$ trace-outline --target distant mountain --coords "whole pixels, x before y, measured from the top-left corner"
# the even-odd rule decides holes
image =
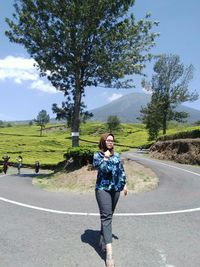
[[[115,115],[119,117],[121,121],[121,122],[130,123],[135,123],[140,121],[136,119],[141,115],[140,112],[141,107],[147,106],[148,101],[149,103],[151,99],[151,95],[143,93],[132,93],[123,96],[101,107],[91,110],[89,111],[93,113],[93,115],[94,115],[91,120],[94,121],[101,121],[103,122],[107,121],[108,116],[111,115]],[[183,105],[178,105],[176,109],[178,111],[184,111],[190,114],[190,117],[188,118],[188,122],[194,122],[198,120],[200,120],[200,110],[193,109]]]

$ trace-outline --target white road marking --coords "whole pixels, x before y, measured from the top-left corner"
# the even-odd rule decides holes
[[[200,174],[192,171],[190,171],[186,169],[172,165],[161,162],[157,160],[153,160],[146,158],[138,156],[131,154],[131,158],[132,157],[143,159],[147,161],[154,162],[155,164],[155,162],[162,165],[172,168],[187,172],[191,174],[193,174],[200,177]]]
[[[69,215],[88,216],[99,216],[99,213],[80,212],[73,212],[63,211],[51,209],[44,208],[36,206],[26,204],[19,202],[18,202],[1,197],[0,196],[0,200],[4,202],[10,203],[16,205],[32,209],[48,212],[52,213]],[[183,213],[188,213],[193,212],[200,211],[200,208],[196,208],[192,209],[182,210],[173,211],[157,212],[139,213],[115,213],[114,216],[118,216],[122,217],[129,216],[148,216],[163,215],[167,215]]]
[[[73,215],[90,216],[96,216],[100,214],[97,213],[93,213],[71,212],[57,210],[44,208],[36,206],[26,204],[19,202],[18,202],[4,198],[0,197],[0,200],[5,202],[20,206],[32,209],[44,211],[52,213],[62,214]]]
[[[1,197],[0,196],[0,200],[5,202],[24,207],[37,210],[48,212],[52,213],[69,215],[86,216],[99,216],[99,213],[78,212],[73,212],[63,211],[51,209],[44,208],[26,204],[19,202],[18,202]],[[115,213],[114,216],[119,216],[123,217],[128,216],[149,216],[166,215],[179,214],[184,213],[188,213],[200,211],[200,207],[197,208],[181,210],[168,211],[158,212],[135,213]],[[195,175],[200,176],[200,174],[175,166],[170,165],[162,162],[156,161],[157,163],[173,168],[190,173]],[[146,158],[141,158],[148,161],[155,162],[155,160],[148,159]],[[5,175],[1,175],[0,177],[7,176]],[[130,155],[133,156],[134,158],[134,155]],[[139,158],[136,156],[135,156],[135,157]]]

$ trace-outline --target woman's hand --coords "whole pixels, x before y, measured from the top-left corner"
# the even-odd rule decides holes
[[[107,160],[108,160],[111,154],[109,150],[108,150],[104,152],[104,159]]]
[[[123,190],[124,194],[124,196],[127,196],[128,192],[128,189],[126,183]]]

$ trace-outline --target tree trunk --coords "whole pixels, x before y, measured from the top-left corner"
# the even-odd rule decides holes
[[[163,121],[163,135],[167,134],[166,133],[167,127],[167,114],[164,114]]]
[[[79,76],[80,75],[76,75],[76,86],[74,94],[74,109],[72,121],[72,147],[76,147],[79,146],[79,137],[80,119],[80,107],[81,103],[82,89],[81,82]]]

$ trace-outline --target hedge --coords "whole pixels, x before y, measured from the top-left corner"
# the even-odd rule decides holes
[[[165,135],[158,138],[157,141],[163,141],[172,140],[179,139],[200,138],[200,130],[196,129],[197,130],[190,131],[180,132],[175,134],[169,135]]]
[[[68,148],[67,152],[64,155],[64,156],[67,161],[72,160],[75,164],[79,166],[83,166],[88,164],[92,164],[93,160],[93,155],[95,151],[96,153],[96,148],[89,147],[85,147],[81,146],[82,147],[74,147]]]

